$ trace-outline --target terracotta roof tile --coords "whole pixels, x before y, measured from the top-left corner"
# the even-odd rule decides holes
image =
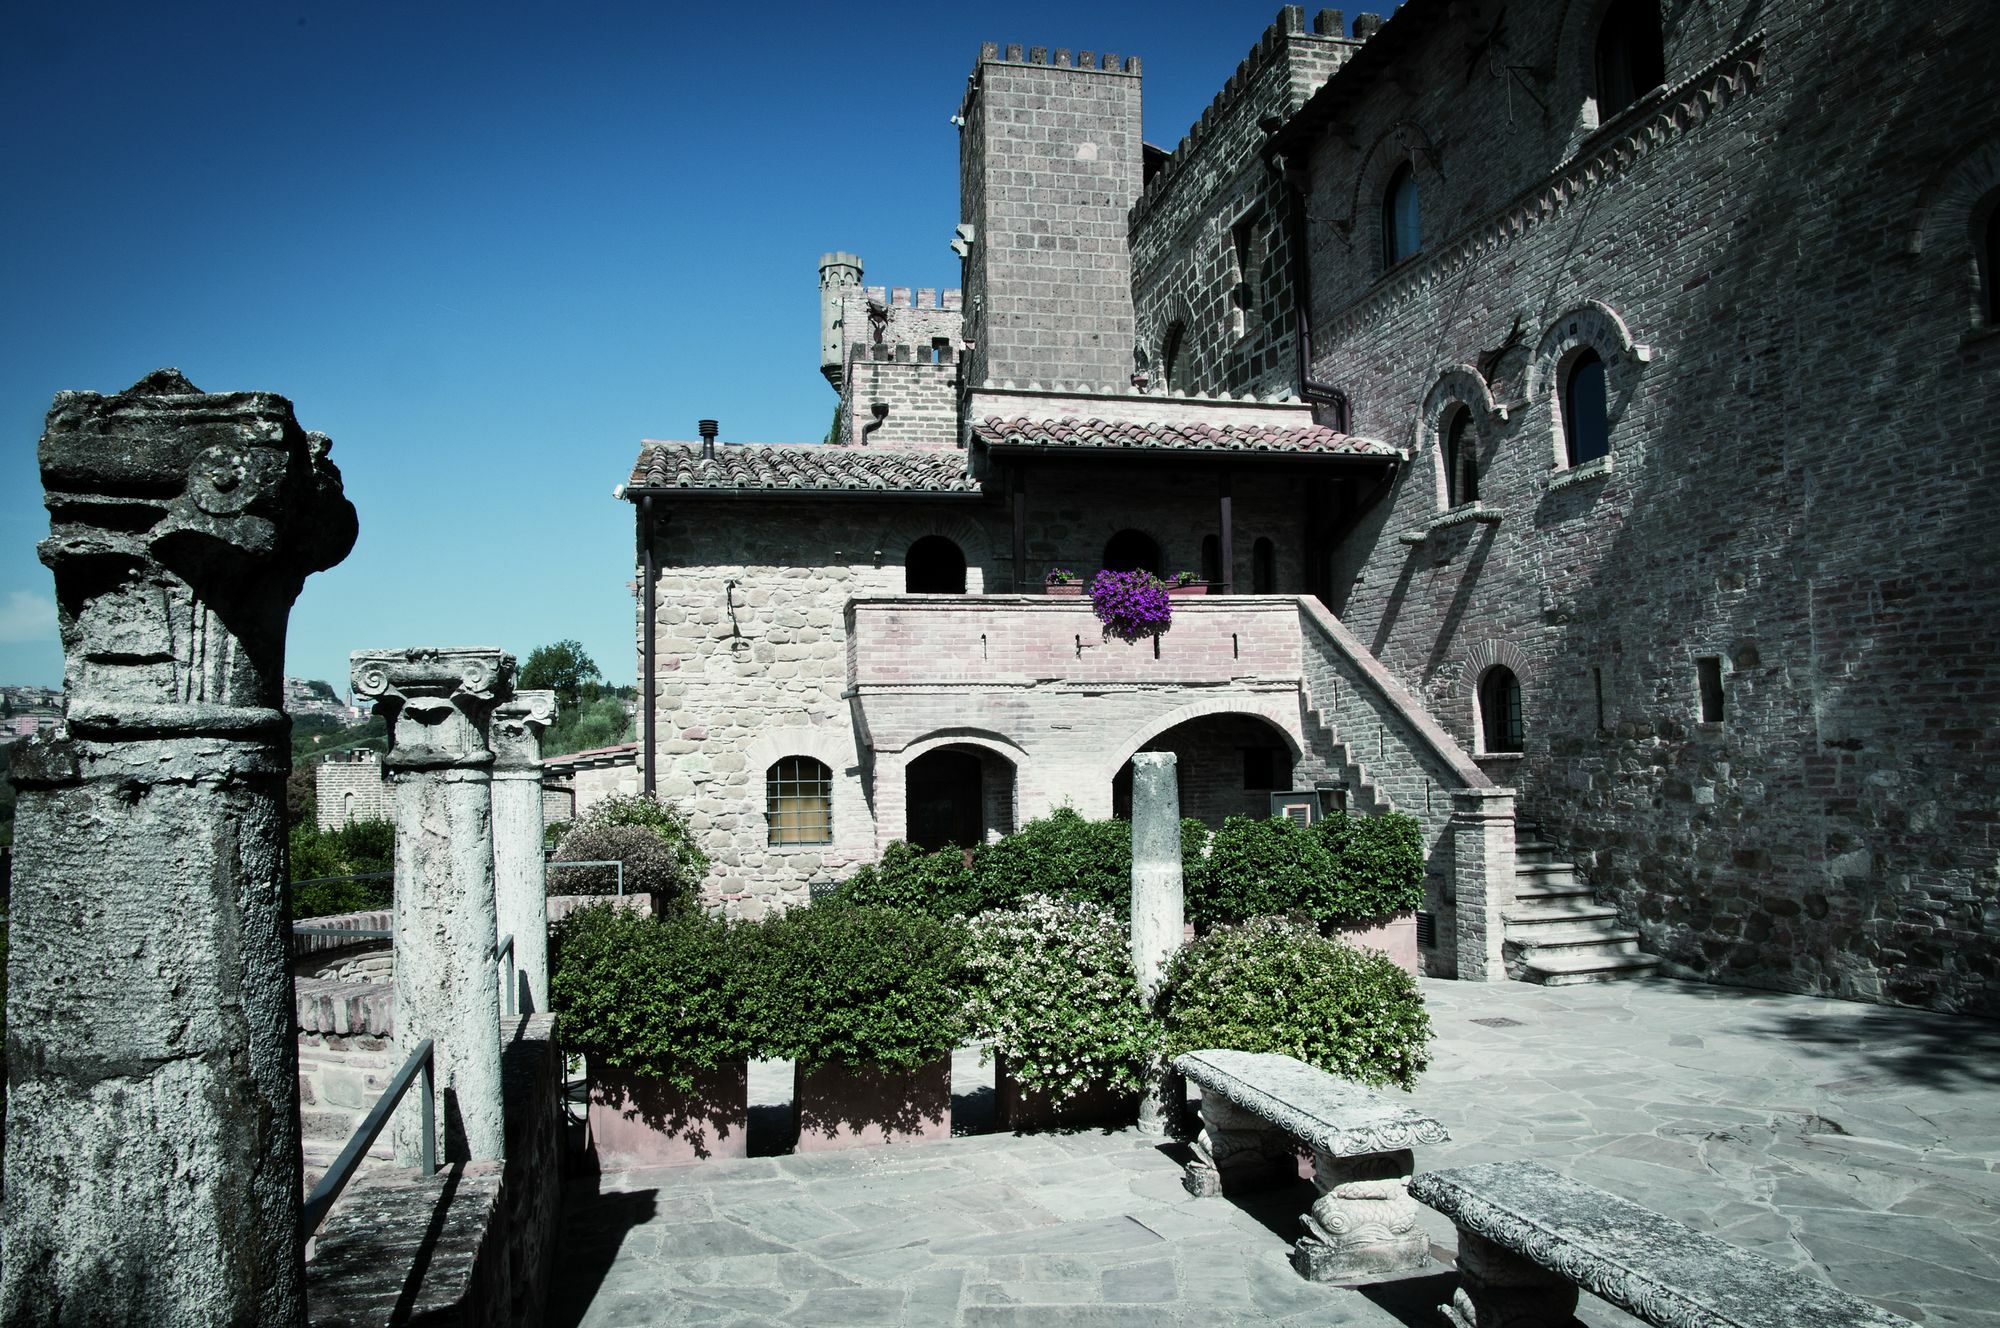
[[[820,444],[717,444],[714,460],[704,460],[700,443],[660,442],[645,444],[630,478],[630,487],[685,490],[816,491],[852,491],[978,493],[981,487],[967,475],[966,454],[956,451],[901,452]]]
[[[1037,421],[991,417],[973,426],[973,434],[982,445],[1088,449],[1155,449],[1212,452],[1255,452],[1394,457],[1400,453],[1382,442],[1341,433],[1329,427],[1314,425],[1295,426],[1182,423],[1107,422],[1102,420],[1058,419]]]

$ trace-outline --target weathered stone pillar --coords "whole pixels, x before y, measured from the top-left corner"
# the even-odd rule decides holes
[[[1167,962],[1184,941],[1184,890],[1180,836],[1180,814],[1175,753],[1137,753],[1133,758],[1131,948],[1143,1000],[1150,1006],[1158,995]],[[1139,1122],[1141,1129],[1158,1132],[1170,1129],[1178,1117],[1184,1092],[1180,1078],[1161,1054],[1149,1070],[1147,1090],[1141,1100]]]
[[[547,1011],[547,909],[544,853],[543,772],[540,762],[540,735],[555,717],[556,705],[553,690],[517,691],[513,700],[495,709],[491,733],[495,756],[492,792],[496,926],[499,937],[513,936],[516,1013],[529,1014]]]
[[[1515,791],[1510,788],[1489,787],[1454,789],[1451,825],[1456,924],[1455,931],[1457,977],[1469,981],[1499,982],[1507,979],[1503,952],[1504,910],[1513,903],[1515,886]]]
[[[304,1324],[297,1064],[288,944],[284,783],[290,765],[281,685],[288,614],[306,576],[345,558],[357,529],[323,436],[303,431],[288,400],[270,393],[203,394],[173,370],[160,370],[117,396],[64,392],[51,410],[38,452],[52,532],[38,552],[55,576],[67,687],[65,724],[18,747],[11,774],[19,790],[7,999],[9,1058],[0,1321],[9,1324]]]
[[[441,1160],[494,1160],[504,1155],[492,807],[490,724],[493,708],[511,697],[514,658],[493,648],[428,649],[354,653],[351,676],[355,694],[372,698],[389,727],[390,748],[383,761],[395,808],[395,997],[398,1044],[405,1057],[425,1038],[433,1039]],[[417,1165],[421,1130],[420,1104],[411,1097],[399,1112],[391,1131],[398,1165]]]

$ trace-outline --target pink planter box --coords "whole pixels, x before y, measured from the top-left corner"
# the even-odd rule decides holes
[[[1088,591],[1087,582],[1082,581],[1063,584],[1045,584],[1043,588],[1043,594],[1047,596],[1080,597],[1087,595]]]
[[[589,1121],[593,1148],[600,1171],[689,1164],[719,1158],[739,1158],[747,1156],[747,1062],[732,1062],[697,1076],[693,1092],[682,1094],[660,1079],[638,1076],[603,1066],[591,1059]]]
[[[1411,911],[1393,915],[1385,921],[1369,925],[1347,924],[1338,929],[1342,938],[1355,945],[1373,948],[1385,954],[1399,966],[1414,976],[1419,973],[1419,964],[1415,912]]]
[[[1051,1127],[1077,1127],[1097,1125],[1124,1126],[1137,1121],[1138,1094],[1095,1086],[1055,1106],[1046,1091],[1026,1088],[1014,1079],[1005,1056],[995,1053],[996,1119],[1002,1129],[1018,1130]]]
[[[831,1151],[873,1145],[947,1140],[951,1133],[951,1057],[947,1056],[911,1071],[829,1064],[810,1071],[795,1067],[794,1107],[798,1128],[797,1153]]]

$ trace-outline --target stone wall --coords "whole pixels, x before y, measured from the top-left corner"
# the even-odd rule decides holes
[[[363,981],[302,978],[294,981],[297,1010],[300,1106],[305,1188],[311,1191],[372,1108],[400,1065],[394,1037],[393,986],[389,981]],[[385,1132],[372,1146],[357,1175],[392,1165],[391,1142]]]
[[[389,789],[383,778],[379,752],[361,750],[320,761],[314,766],[317,801],[317,826],[323,831],[336,829],[357,820],[393,820],[393,809]]]
[[[910,450],[955,450],[961,445],[958,415],[959,360],[957,344],[947,340],[941,347],[926,342],[855,345],[846,369],[846,388],[841,407],[841,444]]]
[[[1287,6],[1154,176],[1131,211],[1130,227],[1138,342],[1155,385],[1183,392],[1269,393],[1297,389],[1292,254],[1285,218],[1287,186],[1259,158],[1267,138],[1258,123],[1267,116],[1288,116],[1360,45],[1341,35],[1338,11],[1321,11],[1308,34],[1300,7]],[[1178,344],[1170,375],[1167,342],[1177,328]]]
[[[1999,339],[1978,322],[1970,241],[1975,210],[2000,187],[1990,76],[2000,9],[1963,0],[1926,7],[1734,3],[1666,7],[1666,89],[1602,117],[1590,83],[1597,6],[1509,7],[1504,30],[1484,7],[1399,13],[1431,26],[1346,101],[1311,153],[1316,377],[1349,391],[1358,432],[1414,447],[1415,459],[1350,543],[1340,616],[1466,747],[1475,746],[1477,679],[1498,663],[1521,679],[1527,751],[1501,775],[1678,975],[1783,989],[1999,1013],[1995,703],[2000,703],[2000,511],[1985,499]],[[1557,397],[1570,361],[1588,346],[1610,367],[1611,454],[1602,464],[1567,466]],[[1456,404],[1472,410],[1483,512],[1445,512],[1438,431]],[[1423,250],[1381,271],[1380,195],[1399,165],[1415,163]],[[1697,681],[1703,658],[1719,662],[1724,717],[1703,723]],[[1507,70],[1547,70],[1529,98]],[[1467,72],[1465,51],[1485,42],[1498,54]]]

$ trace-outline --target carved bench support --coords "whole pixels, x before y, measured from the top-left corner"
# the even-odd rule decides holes
[[[1515,1255],[1503,1247],[1462,1226],[1458,1230],[1459,1287],[1452,1301],[1441,1309],[1460,1328],[1559,1328],[1572,1322],[1578,1301],[1578,1289],[1562,1276]]]
[[[1418,1220],[1417,1206],[1406,1189],[1414,1167],[1412,1150],[1340,1156],[1315,1147],[1315,1184],[1322,1195],[1300,1220],[1305,1232],[1294,1246],[1290,1262],[1303,1277],[1320,1282],[1353,1282],[1417,1271],[1428,1262],[1428,1240]]]
[[[1187,1165],[1183,1183],[1188,1192],[1198,1197],[1233,1194],[1282,1184],[1297,1177],[1297,1146],[1290,1133],[1273,1128],[1267,1120],[1214,1093],[1205,1093],[1201,1103],[1202,1127],[1193,1145],[1194,1156]]]

